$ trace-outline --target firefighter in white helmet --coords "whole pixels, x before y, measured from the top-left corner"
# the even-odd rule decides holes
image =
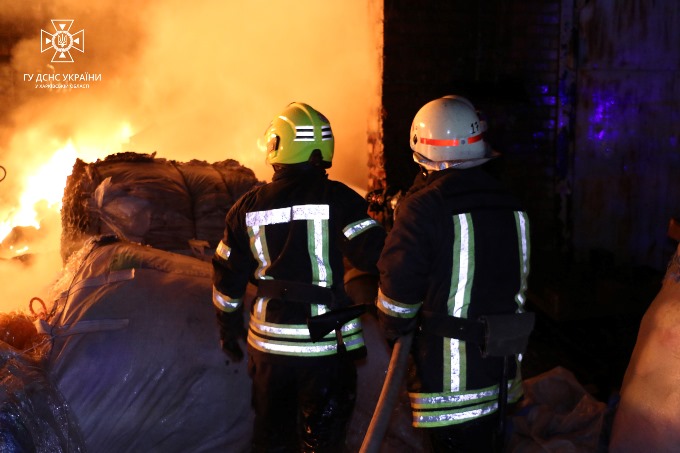
[[[413,331],[413,368],[408,383],[414,426],[425,430],[434,451],[490,452],[498,448],[503,439],[498,412],[504,412],[506,404],[516,402],[522,393],[519,361],[533,324],[532,314],[523,312],[529,267],[529,221],[519,202],[482,165],[496,156],[484,137],[486,126],[469,100],[459,96],[446,96],[425,104],[414,117],[409,137],[414,159],[423,169],[425,177],[400,203],[378,264],[380,279],[377,307],[382,328],[390,341]]]
[[[213,297],[225,353],[234,360],[241,360],[240,337],[243,333],[243,297],[249,280],[257,285],[257,296],[252,305],[247,336],[248,370],[253,382],[253,404],[255,415],[252,451],[341,451],[346,437],[345,430],[355,404],[357,375],[354,360],[366,354],[359,315],[339,323],[334,332],[315,339],[308,321],[324,314],[346,313],[351,301],[343,288],[344,259],[357,269],[377,275],[376,263],[385,238],[384,228],[369,216],[365,199],[343,183],[329,180],[325,170],[331,166],[334,152],[334,137],[329,120],[309,105],[295,102],[290,104],[271,122],[262,140],[267,162],[275,171],[271,182],[251,190],[236,202],[227,214],[225,232],[214,257]]]

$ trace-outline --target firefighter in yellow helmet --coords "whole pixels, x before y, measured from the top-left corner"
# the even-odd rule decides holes
[[[248,370],[253,382],[254,431],[252,451],[342,451],[346,427],[355,405],[357,373],[354,361],[366,354],[360,319],[357,315],[321,338],[314,338],[307,321],[323,314],[340,312],[352,304],[343,287],[344,259],[360,270],[377,274],[376,263],[385,238],[384,228],[369,216],[365,199],[343,183],[330,180],[325,170],[331,166],[334,152],[334,137],[330,122],[325,116],[307,104],[295,102],[290,104],[271,122],[262,140],[267,161],[275,170],[271,182],[252,190],[237,201],[227,214],[225,232],[214,257],[213,299],[220,328],[223,349],[228,356],[237,361],[243,357],[238,338],[244,333],[242,311],[244,294],[249,280],[257,284],[257,295],[250,310],[250,320],[247,334]]]
[[[391,340],[413,332],[413,368],[408,383],[414,426],[424,430],[435,452],[490,452],[499,450],[503,438],[501,416],[507,403],[517,401],[522,392],[519,361],[533,324],[532,313],[523,313],[529,268],[529,221],[521,205],[482,165],[496,156],[483,136],[486,126],[469,100],[459,96],[447,96],[427,103],[414,116],[409,138],[414,160],[423,168],[425,177],[400,203],[379,262],[380,282],[377,304],[379,320],[386,336]]]

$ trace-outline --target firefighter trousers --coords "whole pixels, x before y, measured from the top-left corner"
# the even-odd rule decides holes
[[[333,357],[323,361],[309,360],[310,364],[301,364],[299,360],[289,364],[249,357],[249,373],[253,382],[253,395],[252,400],[255,416],[252,452],[342,452],[345,441],[347,425],[355,405],[357,376],[356,365],[352,360]]]

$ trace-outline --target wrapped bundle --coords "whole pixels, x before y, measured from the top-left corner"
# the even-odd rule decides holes
[[[54,289],[60,295],[50,316],[40,323],[40,331],[52,337],[52,347],[44,362],[47,373],[67,404],[85,444],[85,450],[95,452],[148,451],[177,452],[248,451],[252,420],[250,405],[250,380],[246,371],[246,361],[237,364],[225,362],[226,356],[221,351],[211,298],[211,264],[194,258],[149,247],[104,238],[89,242],[68,261],[66,271]]]
[[[23,313],[0,313],[0,452],[22,452],[27,451],[50,452],[83,452],[84,445],[67,405],[52,383],[41,365],[41,360],[48,349],[46,339],[38,334],[31,320]]]
[[[61,253],[64,261],[90,237],[101,235],[114,234],[123,239],[163,250],[185,253],[214,249],[222,236],[226,212],[240,196],[260,183],[252,170],[242,166],[235,160],[227,160],[210,164],[203,161],[179,162],[158,158],[152,155],[127,152],[113,155],[93,163],[86,163],[78,158],[67,181],[63,197]]]
[[[207,262],[191,257],[119,240],[112,236],[90,239],[69,258],[47,304],[36,321],[23,314],[0,314],[0,444],[14,448],[10,451],[99,452],[142,451],[185,452],[249,451],[252,431],[251,383],[247,373],[247,354],[242,362],[232,364],[221,351],[211,298],[211,266]],[[369,357],[360,364],[357,402],[347,435],[345,451],[359,451],[381,389],[391,353],[373,316],[365,315],[364,331]],[[390,451],[423,451],[422,439],[411,426],[411,415],[405,388],[401,389],[401,402],[394,408],[390,426],[382,445]],[[358,303],[370,303],[375,295],[375,282],[370,278],[350,278],[348,291]],[[254,287],[248,286],[246,304],[254,298]]]
[[[680,355],[680,245],[670,262],[661,288],[642,318],[635,346],[624,377],[620,393],[620,400],[614,420],[609,448],[610,452],[669,451],[677,451],[680,444]]]

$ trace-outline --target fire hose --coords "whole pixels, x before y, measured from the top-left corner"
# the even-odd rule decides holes
[[[386,376],[377,405],[360,449],[359,453],[378,453],[388,427],[393,408],[397,400],[401,386],[402,380],[406,370],[414,332],[410,332],[409,334],[399,337],[394,345]]]

